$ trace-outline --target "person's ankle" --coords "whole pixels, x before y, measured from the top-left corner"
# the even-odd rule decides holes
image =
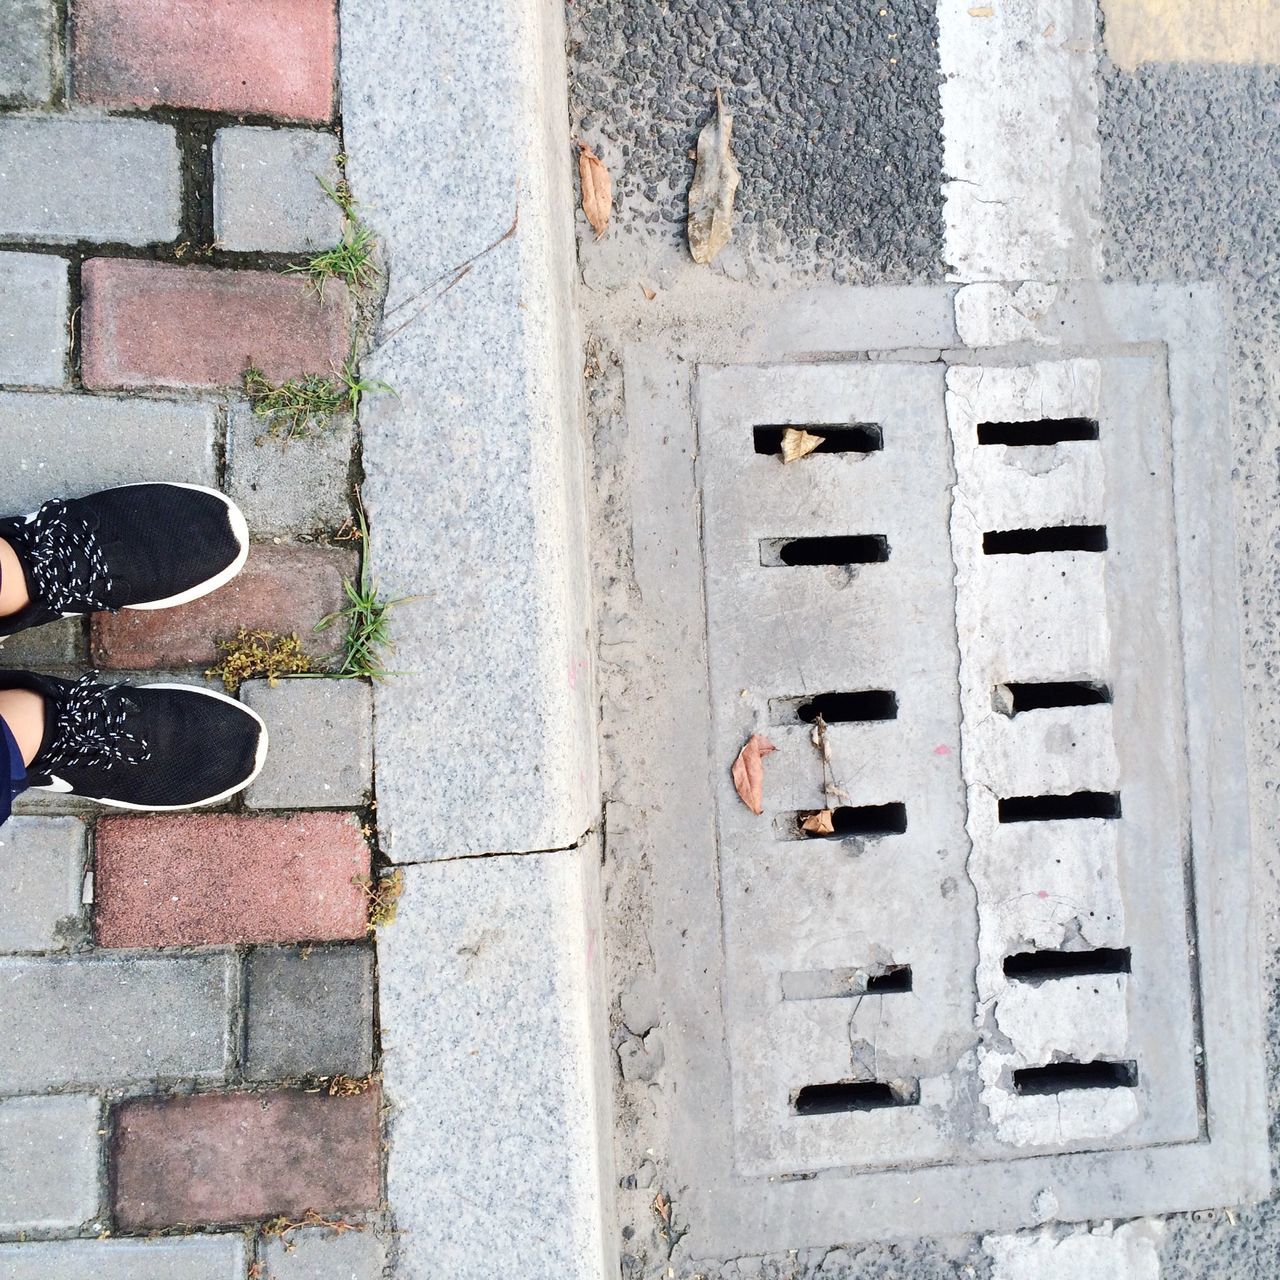
[[[26,608],[30,603],[30,597],[21,563],[12,546],[5,539],[0,539],[0,617],[11,616]]]
[[[0,717],[8,727],[17,745],[25,766],[29,766],[39,752],[44,736],[46,720],[46,702],[43,696],[31,689],[20,688],[0,689]]]

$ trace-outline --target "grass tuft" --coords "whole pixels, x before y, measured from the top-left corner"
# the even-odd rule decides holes
[[[280,384],[272,384],[258,368],[251,367],[244,373],[244,390],[250,402],[254,415],[264,422],[264,437],[285,441],[313,436],[336,414],[345,413],[354,418],[365,394],[378,391],[393,392],[386,382],[361,378],[353,355],[334,378],[309,373]]]
[[[339,678],[367,678],[371,680],[385,679],[390,673],[383,667],[382,650],[395,651],[389,635],[389,616],[392,608],[411,599],[407,597],[389,598],[381,595],[368,570],[367,526],[362,511],[358,516],[360,536],[363,544],[361,574],[358,582],[343,581],[348,603],[347,607],[325,617],[316,626],[317,631],[324,630],[342,620],[347,627],[341,663],[330,674]]]
[[[320,177],[316,177],[324,191],[343,213],[343,229],[339,245],[311,257],[305,264],[286,267],[286,273],[307,275],[319,293],[323,294],[325,283],[332,279],[342,279],[352,291],[361,291],[372,286],[377,281],[378,271],[375,261],[376,241],[374,233],[358,216],[349,184],[344,175],[333,186]],[[345,157],[339,157],[340,166]]]
[[[217,641],[217,646],[223,655],[217,664],[204,673],[211,678],[220,677],[229,692],[236,693],[245,680],[264,677],[272,687],[283,676],[313,673],[312,660],[302,649],[297,634],[284,635],[262,630],[252,630],[241,627],[235,638]]]

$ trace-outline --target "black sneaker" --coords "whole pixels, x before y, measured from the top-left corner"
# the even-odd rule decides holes
[[[168,483],[142,483],[110,489],[83,498],[50,500],[29,516],[0,519],[0,536],[11,544],[22,566],[31,602],[24,610],[0,619],[0,638],[55,619],[103,610],[156,609],[188,603],[226,583],[239,572],[249,552],[247,522],[235,504],[218,491],[200,486]]]
[[[174,810],[218,803],[244,788],[257,776],[266,758],[268,735],[264,723],[252,710],[224,694],[198,687],[173,684],[132,685],[99,683],[92,674],[73,681],[26,672],[0,671],[0,688],[27,688],[45,697],[46,724],[40,749],[27,769],[29,787],[84,797],[110,806],[127,809]]]

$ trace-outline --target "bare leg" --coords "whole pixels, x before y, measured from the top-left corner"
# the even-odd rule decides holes
[[[30,602],[24,575],[16,553],[7,541],[0,539],[0,616],[7,616],[13,614],[26,607]]]
[[[43,737],[45,725],[45,705],[43,697],[27,689],[0,690],[0,717],[10,729],[21,753],[25,765],[29,765],[39,750]]]

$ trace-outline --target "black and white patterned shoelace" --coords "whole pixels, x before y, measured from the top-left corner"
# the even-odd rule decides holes
[[[100,767],[109,769],[118,764],[136,764],[151,758],[147,742],[126,727],[130,711],[134,709],[125,695],[128,685],[105,685],[97,683],[94,672],[82,677],[56,705],[54,735],[50,746],[41,753],[39,764],[43,767]]]
[[[23,555],[35,598],[53,613],[82,613],[105,610],[113,583],[102,550],[92,529],[81,519],[70,513],[64,501],[53,500],[43,504],[32,519],[15,530],[13,536]]]

